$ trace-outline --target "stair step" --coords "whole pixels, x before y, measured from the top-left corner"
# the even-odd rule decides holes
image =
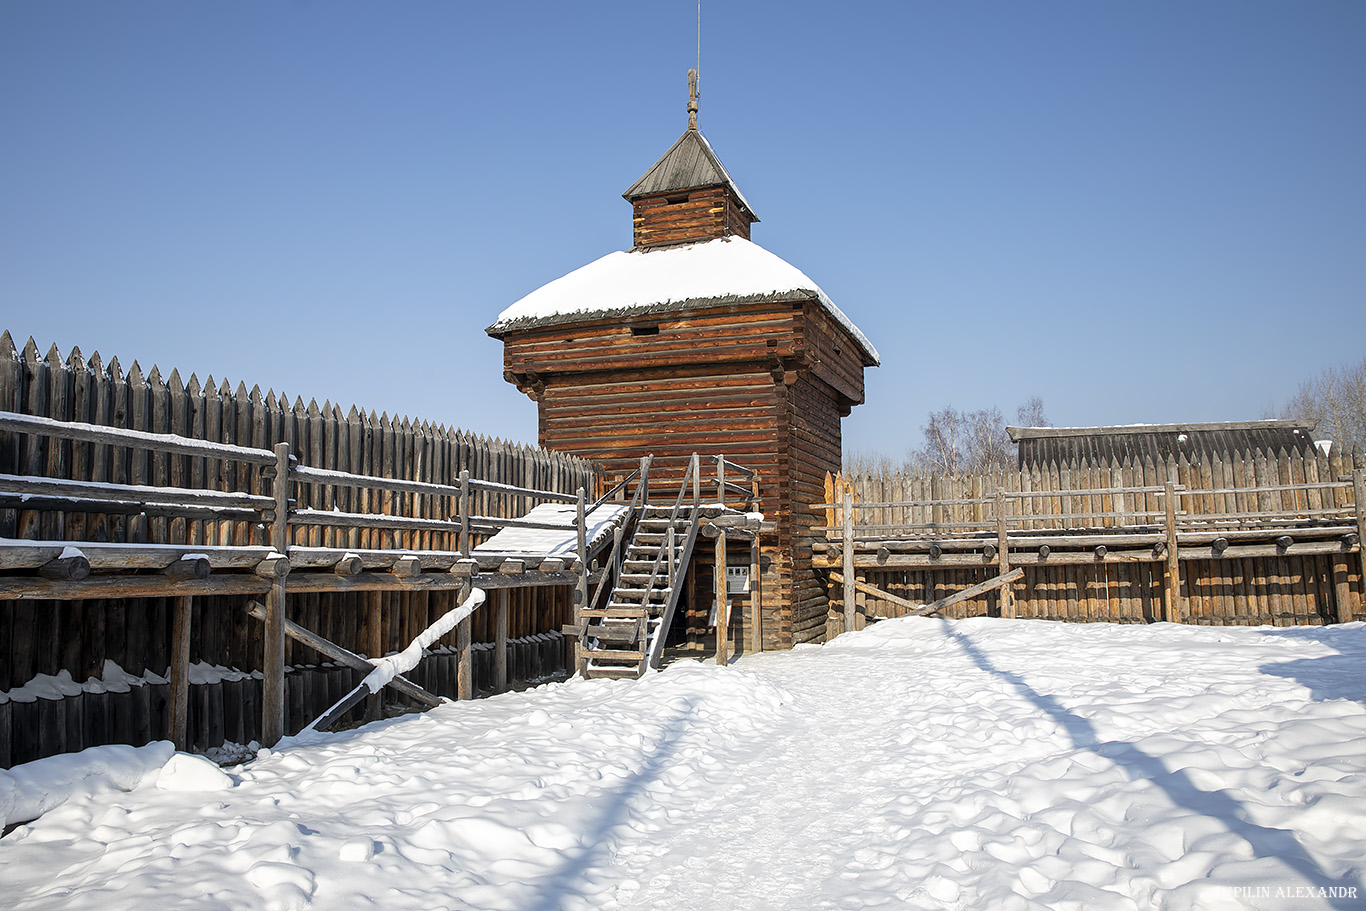
[[[640,661],[644,656],[644,651],[606,649],[586,649],[583,654],[592,661],[601,660],[624,661]]]
[[[657,600],[657,596],[666,596],[673,590],[667,587],[663,588],[651,588],[653,589],[637,588],[617,588],[613,593],[614,600]]]
[[[595,667],[590,663],[585,670],[585,677],[589,679],[625,679],[630,678],[637,680],[640,676],[639,666]]]
[[[634,605],[618,602],[609,602],[607,610],[615,611],[614,616],[622,617],[629,616],[635,617],[644,616],[655,620],[654,612],[649,608],[659,608],[664,606],[657,602],[644,606],[638,603]]]
[[[649,616],[649,612],[639,605],[630,605],[614,603],[609,603],[607,608],[584,609],[580,611],[580,617],[591,618],[637,619]]]
[[[623,572],[619,577],[619,581],[626,582],[638,583],[642,585],[649,583],[653,578],[656,583],[668,583],[667,574],[662,572],[657,575],[647,572]]]
[[[603,630],[589,627],[584,634],[584,640],[596,639],[601,642],[622,643],[634,643],[638,641],[638,630],[634,628],[627,630]]]

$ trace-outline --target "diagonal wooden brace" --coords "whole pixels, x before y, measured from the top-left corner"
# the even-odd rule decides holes
[[[363,657],[345,649],[293,622],[285,619],[284,630],[287,636],[310,647],[336,661],[358,671],[367,674],[374,670],[375,665]],[[401,676],[396,676],[387,684],[399,692],[430,708],[442,704],[444,700]],[[253,601],[248,606],[248,614],[256,619],[264,621],[265,613],[263,606]]]
[[[929,604],[919,604],[892,594],[869,584],[855,580],[854,587],[867,593],[911,609],[909,613],[902,616],[917,616],[931,614],[989,591],[1008,585],[1021,578],[1024,572],[1022,568],[1017,568]],[[830,572],[832,582],[843,583],[844,577],[842,573]]]

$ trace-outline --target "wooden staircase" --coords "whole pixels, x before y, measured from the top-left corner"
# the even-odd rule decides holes
[[[700,509],[679,504],[673,507],[645,506],[624,551],[617,580],[605,607],[581,610],[580,671],[586,678],[640,678],[648,668],[658,666],[667,633],[681,594],[682,582],[698,533]]]

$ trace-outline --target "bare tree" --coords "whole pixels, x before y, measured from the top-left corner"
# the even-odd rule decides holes
[[[1016,459],[1016,448],[1007,434],[1003,416],[997,406],[973,411],[961,411],[950,405],[930,413],[927,424],[921,427],[925,442],[923,448],[908,451],[905,468],[908,473],[938,473],[951,475],[997,471],[1012,466]],[[1048,426],[1041,399],[1035,395],[1016,410],[1021,420],[1031,426]]]
[[[978,474],[1001,470],[1010,466],[1015,460],[1015,448],[1006,431],[1004,419],[999,409],[994,407],[972,412],[966,415],[966,431],[963,449],[963,471]]]
[[[930,413],[928,423],[921,428],[925,441],[922,451],[926,465],[934,472],[952,475],[958,474],[962,457],[962,440],[965,435],[966,416],[950,405]]]
[[[1016,414],[1019,426],[1026,427],[1049,427],[1053,426],[1044,413],[1044,408],[1042,398],[1036,395],[1031,397],[1018,407]]]
[[[842,471],[846,475],[860,475],[864,474],[883,475],[891,475],[901,468],[892,457],[885,454],[872,451],[856,450],[844,454]]]
[[[1280,414],[1284,418],[1319,422],[1314,434],[1321,439],[1332,439],[1338,446],[1349,450],[1357,445],[1366,448],[1366,356],[1359,362],[1327,368],[1316,377],[1301,384]]]

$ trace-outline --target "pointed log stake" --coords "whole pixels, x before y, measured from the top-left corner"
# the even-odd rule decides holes
[[[57,581],[83,581],[90,576],[90,565],[88,559],[74,548],[68,548],[68,553],[45,563],[38,571],[41,576],[47,579]]]

